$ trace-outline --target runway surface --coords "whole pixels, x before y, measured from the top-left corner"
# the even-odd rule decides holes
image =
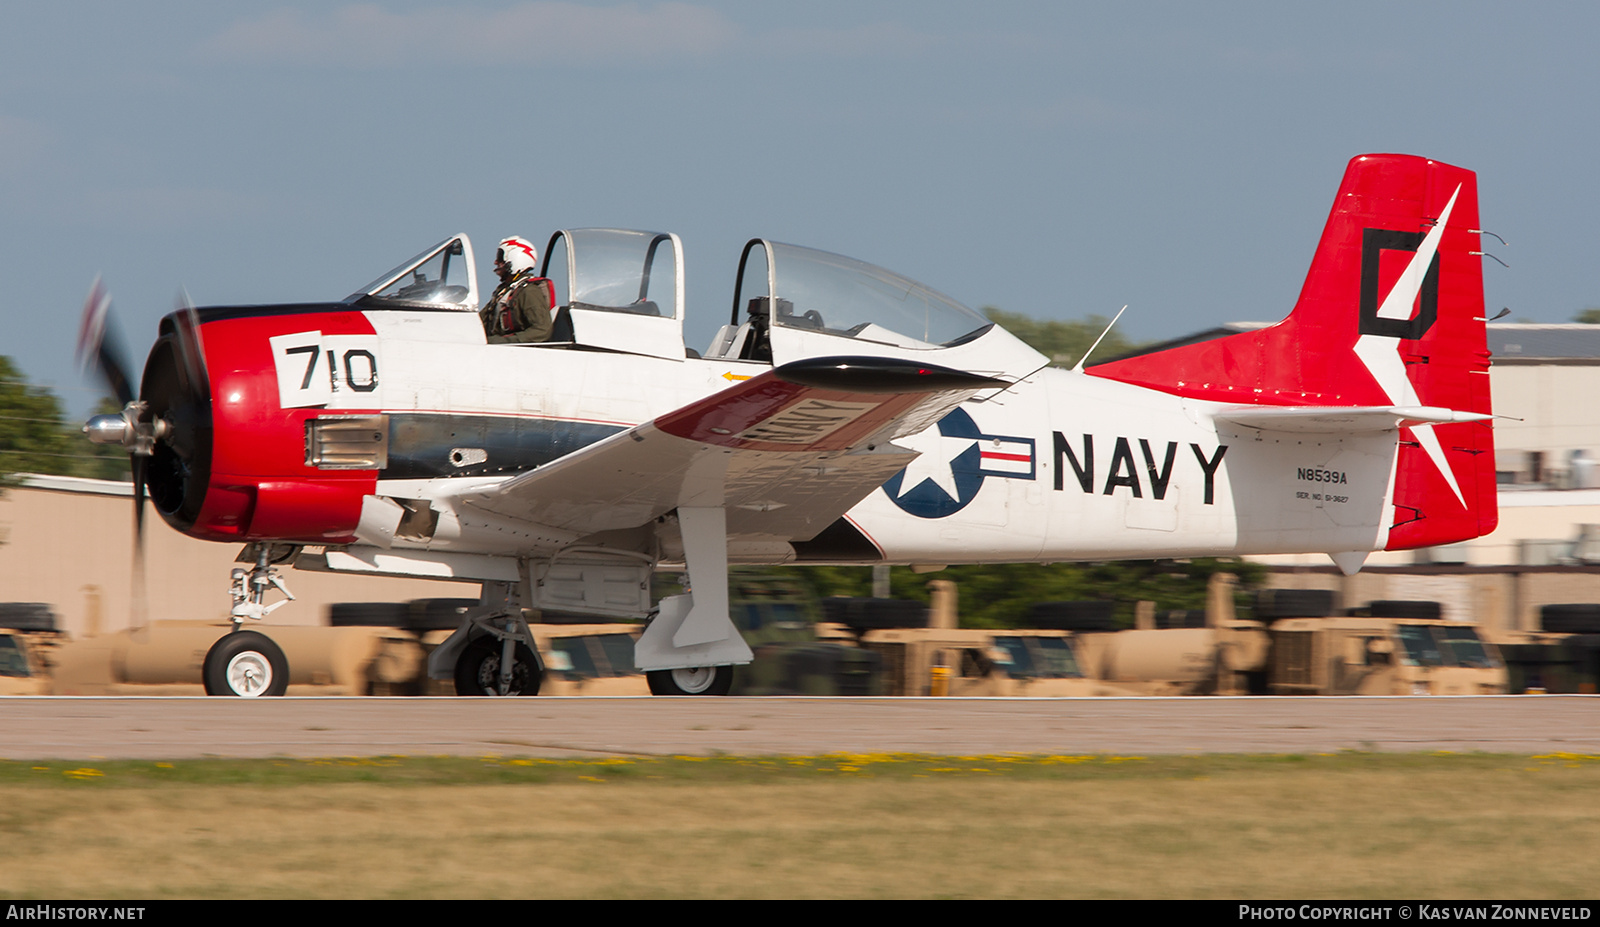
[[[941,754],[1088,754],[1309,753],[1345,750],[1600,754],[1600,696],[1489,696],[1457,697],[1084,699],[562,698],[488,699],[283,698],[252,700],[213,698],[0,698],[0,757],[11,759],[173,759],[207,757],[434,755],[575,757],[692,754],[818,754],[834,752],[911,752]]]

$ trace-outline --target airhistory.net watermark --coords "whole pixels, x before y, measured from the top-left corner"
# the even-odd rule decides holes
[[[143,920],[146,907],[41,905],[25,905],[9,904],[4,917],[8,920],[91,921],[114,920]]]

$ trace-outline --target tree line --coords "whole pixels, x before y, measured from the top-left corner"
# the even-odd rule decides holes
[[[10,357],[0,356],[0,489],[17,484],[21,473],[60,475],[124,481],[131,479],[127,455],[124,449],[92,444],[81,431],[81,422],[66,420],[60,400],[49,389],[31,385]],[[107,397],[97,406],[96,413],[117,411],[116,403]]]

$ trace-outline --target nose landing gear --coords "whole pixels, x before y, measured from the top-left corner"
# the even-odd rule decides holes
[[[291,547],[286,554],[280,545],[276,551],[271,544],[256,543],[245,550],[255,558],[252,569],[237,568],[232,571],[231,584],[233,630],[212,645],[204,661],[202,673],[206,694],[212,695],[247,697],[280,696],[285,694],[289,679],[288,661],[278,645],[262,633],[240,630],[245,618],[258,620],[295,598],[273,565],[295,551]],[[286,598],[268,605],[264,602],[268,588],[277,588]]]

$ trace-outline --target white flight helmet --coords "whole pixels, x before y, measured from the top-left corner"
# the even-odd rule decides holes
[[[518,236],[512,236],[499,242],[495,263],[506,263],[513,275],[533,270],[537,267],[538,253],[533,244]]]

